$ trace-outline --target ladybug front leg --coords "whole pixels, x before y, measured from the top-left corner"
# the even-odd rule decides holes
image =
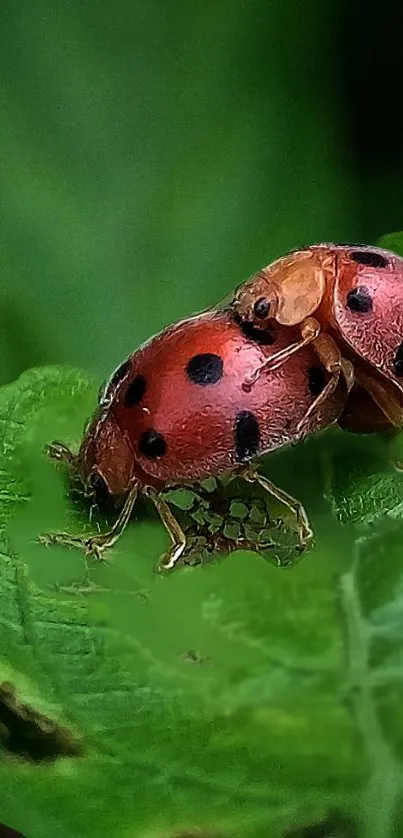
[[[111,530],[105,533],[91,536],[81,535],[73,535],[66,532],[56,533],[47,533],[39,536],[39,542],[47,545],[51,545],[55,544],[79,548],[87,555],[99,559],[102,557],[102,553],[107,549],[113,546],[122,534],[128,523],[139,492],[139,485],[136,483],[130,490],[126,498],[121,511],[116,521]]]
[[[248,387],[255,383],[263,369],[272,371],[277,369],[283,365],[291,356],[316,340],[321,333],[321,327],[318,321],[312,317],[308,317],[301,323],[301,340],[292,343],[271,355],[261,364],[254,369],[253,373],[245,377],[245,383]]]
[[[145,487],[144,492],[153,502],[158,512],[162,522],[169,533],[172,543],[170,550],[164,556],[161,561],[159,566],[161,570],[169,570],[173,569],[181,557],[186,547],[187,541],[186,536],[165,500],[161,496],[153,487]]]
[[[267,478],[262,475],[249,465],[248,465],[241,470],[241,476],[249,483],[257,482],[264,490],[290,510],[295,517],[298,529],[301,550],[304,550],[313,544],[313,533],[308,516],[305,509],[302,504],[286,492],[278,487]]]
[[[354,383],[354,368],[350,361],[343,358],[337,345],[331,336],[325,333],[321,333],[314,341],[314,347],[319,359],[330,376],[325,386],[313,401],[302,420],[298,423],[297,430],[297,434],[304,434],[309,428],[312,418],[317,414],[320,407],[325,403],[335,390],[339,382],[341,374],[343,375],[348,393],[351,389]]]

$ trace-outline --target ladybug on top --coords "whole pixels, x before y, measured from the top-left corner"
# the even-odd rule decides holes
[[[280,366],[303,347],[312,343],[319,358],[331,376],[319,397],[323,404],[341,377],[345,378],[349,391],[354,384],[366,392],[381,411],[387,424],[399,427],[403,425],[403,258],[383,249],[357,245],[320,244],[291,252],[264,268],[237,289],[232,304],[234,311],[243,323],[269,332],[275,323],[290,327],[299,327],[300,338],[270,356],[254,374],[251,385],[257,380],[263,367],[268,371]]]

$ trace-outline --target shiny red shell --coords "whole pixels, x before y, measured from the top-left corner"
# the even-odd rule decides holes
[[[333,246],[326,249],[327,253],[333,250],[335,257],[335,268],[332,281],[327,284],[325,296],[317,317],[322,321],[327,320],[332,327],[337,330],[350,349],[390,381],[403,395],[403,259],[388,251],[377,248],[350,248]]]
[[[365,389],[369,384],[371,394],[393,424],[402,425],[403,414],[397,403],[403,404],[403,259],[387,250],[359,245],[321,244],[296,251],[272,263],[237,289],[233,305],[235,310],[242,319],[262,329],[271,329],[274,322],[296,326],[309,316],[317,320],[322,330],[330,333],[338,345],[342,355],[355,363],[357,383]],[[266,301],[268,313],[262,318],[257,315],[257,305],[262,306],[262,301]]]
[[[81,478],[88,484],[95,474],[103,478],[110,493],[117,495],[125,493],[133,479],[156,488],[199,481],[211,475],[217,476],[230,472],[244,462],[292,442],[298,435],[298,426],[328,378],[313,349],[308,347],[295,355],[280,369],[262,374],[251,388],[245,382],[270,354],[286,345],[290,339],[290,329],[277,325],[269,337],[241,325],[230,311],[213,311],[185,320],[166,329],[134,353],[115,373],[101,396],[98,410],[88,429],[79,453]],[[347,399],[343,383],[312,420],[307,430],[314,431],[335,421],[342,411]]]

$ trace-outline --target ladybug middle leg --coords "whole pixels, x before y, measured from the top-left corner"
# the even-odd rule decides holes
[[[249,386],[255,383],[263,369],[273,371],[280,367],[293,355],[308,345],[315,342],[321,333],[321,327],[318,321],[312,317],[306,317],[301,324],[301,340],[295,341],[282,349],[270,355],[267,359],[254,369],[253,373],[245,377],[245,383]]]
[[[240,476],[250,483],[256,482],[274,498],[290,510],[294,516],[297,524],[301,551],[313,545],[313,532],[305,509],[302,504],[286,492],[278,487],[266,477],[262,475],[249,465],[246,465],[240,472]]]
[[[297,433],[302,433],[309,428],[312,417],[315,416],[320,408],[334,392],[342,375],[344,379],[348,394],[354,385],[354,368],[351,362],[342,357],[339,348],[331,336],[322,332],[315,340],[313,344],[317,355],[330,377],[322,391],[317,396],[308,409],[305,415],[297,427]]]
[[[306,422],[332,394],[336,388],[341,374],[344,376],[348,393],[354,384],[353,368],[350,362],[343,358],[336,344],[330,335],[321,331],[321,327],[318,321],[312,317],[306,317],[300,325],[301,339],[292,343],[271,355],[245,379],[245,384],[249,387],[255,383],[263,369],[273,371],[279,368],[293,355],[308,345],[312,344],[320,361],[331,376],[327,385],[310,407],[309,411],[301,422],[298,431],[302,430]]]

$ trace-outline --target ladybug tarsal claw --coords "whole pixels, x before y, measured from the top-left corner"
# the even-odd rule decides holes
[[[92,558],[99,561],[102,559],[102,554],[108,545],[107,544],[102,544],[101,537],[98,542],[96,537],[92,537],[83,540],[83,549],[86,557]]]
[[[169,534],[172,542],[172,547],[161,559],[158,566],[158,570],[162,571],[174,569],[185,551],[187,544],[186,536],[172,512],[169,506],[157,491],[148,485],[144,490],[144,494],[150,498],[159,514],[161,520]]]
[[[158,571],[168,571],[174,569],[177,565],[183,553],[186,546],[186,543],[175,546],[168,552],[161,557],[158,567]]]
[[[81,549],[86,556],[102,561],[102,554],[108,545],[108,541],[107,536],[97,536],[85,538],[84,536],[76,536],[63,531],[58,533],[48,533],[42,534],[37,538],[38,542],[47,546],[54,545],[58,545],[68,547]]]

